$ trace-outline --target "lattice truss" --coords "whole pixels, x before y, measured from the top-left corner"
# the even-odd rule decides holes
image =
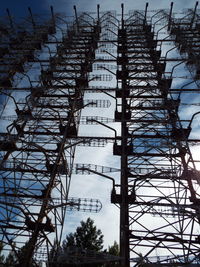
[[[130,255],[136,267],[140,262],[154,263],[159,260],[161,264],[184,263],[197,262],[199,257],[199,173],[196,169],[189,146],[189,137],[191,129],[191,122],[186,129],[180,120],[178,112],[181,101],[180,95],[173,94],[172,84],[174,65],[170,76],[165,75],[168,57],[161,57],[161,50],[157,43],[164,43],[169,36],[163,40],[158,33],[165,28],[172,35],[171,40],[179,43],[178,47],[184,55],[185,59],[183,57],[175,60],[195,65],[192,61],[192,55],[198,60],[198,40],[196,43],[198,23],[198,15],[195,16],[196,9],[189,12],[184,19],[173,19],[172,14],[173,3],[169,12],[158,11],[159,19],[153,23],[153,15],[150,19],[150,24],[147,18],[147,4],[145,13],[133,12],[128,19],[122,22],[122,27],[118,31],[118,66],[117,77],[120,90],[116,95],[121,106],[115,115],[116,121],[120,121],[122,126],[122,140],[114,143],[114,155],[121,156],[124,173],[121,177],[121,193],[112,192],[112,203],[119,203],[125,211],[121,211],[121,227],[125,227],[121,231],[121,248],[124,252],[125,258],[129,257],[124,248],[128,242]],[[155,24],[159,21],[167,18],[165,25],[159,26]],[[198,72],[194,78],[198,79]],[[174,40],[174,34],[177,34]]]
[[[1,162],[0,167],[1,176],[0,189],[0,224],[1,240],[6,250],[12,249],[18,258],[20,246],[26,245],[26,254],[18,260],[21,265],[29,266],[30,260],[34,253],[37,260],[44,256],[45,261],[47,258],[47,253],[51,251],[52,245],[60,243],[66,210],[97,212],[102,208],[99,200],[92,199],[68,198],[69,189],[74,158],[75,146],[86,141],[76,139],[77,135],[80,117],[80,112],[83,107],[106,107],[110,105],[109,101],[83,99],[84,95],[82,88],[88,87],[89,80],[110,80],[110,75],[99,76],[89,75],[95,56],[95,51],[100,33],[99,23],[86,14],[82,14],[76,21],[69,24],[67,31],[59,21],[63,18],[53,12],[51,7],[52,18],[47,21],[38,21],[29,9],[31,15],[26,19],[27,23],[21,28],[14,24],[10,17],[10,27],[5,24],[1,26],[2,43],[1,52],[1,95],[3,100],[2,115],[9,104],[13,109],[12,115],[2,117],[2,119],[12,121],[0,135]],[[34,76],[27,72],[31,64],[39,71],[39,75]],[[26,77],[29,83],[28,85],[19,83],[20,75]],[[15,92],[20,92],[20,99]],[[48,53],[43,52],[46,46]]]
[[[21,28],[14,22],[8,11],[8,24],[1,23],[0,31],[1,35],[0,64],[2,105],[1,120],[7,123],[0,135],[1,160],[0,165],[0,225],[1,239],[7,250],[12,249],[19,257],[17,249],[27,244],[27,257],[18,260],[27,267],[33,254],[37,260],[50,252],[55,237],[57,246],[61,240],[66,210],[79,210],[96,212],[101,209],[101,203],[95,199],[68,198],[71,178],[71,174],[98,174],[113,181],[111,200],[120,209],[120,249],[122,266],[138,265],[142,262],[148,264],[160,263],[166,266],[175,262],[179,267],[183,263],[198,263],[200,238],[199,231],[200,213],[199,208],[200,200],[199,189],[200,175],[191,152],[191,145],[198,144],[199,140],[192,137],[192,121],[198,113],[193,111],[190,119],[184,119],[182,115],[184,105],[192,105],[198,108],[199,102],[189,102],[198,91],[199,67],[199,17],[197,7],[175,17],[172,2],[170,10],[148,11],[148,3],[144,11],[131,11],[125,15],[123,3],[121,16],[114,12],[100,12],[97,6],[97,18],[92,18],[94,14],[84,13],[78,16],[75,7],[75,21],[69,23],[51,9],[51,19],[45,22],[31,13]],[[121,159],[121,166],[105,166],[90,164],[74,164],[75,150],[76,146],[104,146],[109,142],[113,143],[113,155]],[[78,130],[79,124],[100,125],[114,131],[116,136],[99,136],[79,135]],[[88,116],[81,116],[81,111],[86,108],[107,108],[115,104],[115,113],[112,117]],[[187,84],[195,83],[197,87],[188,88],[172,82],[177,78],[174,71],[182,63],[192,75],[183,77]],[[85,98],[86,93],[103,93],[111,100]],[[116,184],[116,180],[106,174],[120,172],[120,183]],[[10,114],[5,114],[6,107],[10,105],[14,111]],[[121,127],[119,131],[108,125],[114,122]],[[35,76],[29,72],[31,68],[39,70],[39,74]],[[176,54],[169,53],[176,48]],[[116,84],[110,83],[113,78]]]

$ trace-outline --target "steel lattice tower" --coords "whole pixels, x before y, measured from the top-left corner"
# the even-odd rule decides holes
[[[125,259],[124,264],[128,267],[130,255],[139,256],[139,251],[143,251],[142,260],[146,261],[147,266],[156,263],[152,252],[156,250],[160,258],[160,265],[169,266],[175,262],[179,265],[198,261],[199,253],[199,243],[198,226],[199,222],[198,193],[198,176],[188,143],[188,139],[191,129],[189,124],[187,128],[183,127],[178,114],[178,110],[180,103],[180,98],[174,98],[170,90],[173,76],[169,78],[164,76],[167,58],[161,58],[161,51],[157,50],[158,40],[154,39],[155,27],[146,21],[148,3],[144,14],[135,13],[125,22],[123,16],[123,4],[122,8],[122,18],[121,27],[118,31],[118,65],[117,78],[121,89],[116,96],[120,99],[121,107],[120,112],[116,112],[115,119],[121,122],[121,142],[114,142],[114,155],[121,156],[121,194],[112,193],[112,202],[120,204],[121,220],[121,252]],[[171,18],[173,3],[170,12],[167,16],[168,20],[168,29],[177,33],[181,23],[185,31],[180,30],[185,40],[189,39],[188,52],[199,45],[191,45],[190,36],[194,37],[197,24],[193,27],[195,11],[187,17],[187,23],[181,21],[176,27],[176,22]],[[177,34],[176,41],[181,40],[181,35]],[[151,221],[149,214],[157,216]],[[185,44],[181,42],[181,49],[186,48]]]
[[[19,266],[29,266],[32,257],[36,263],[43,252],[46,261],[50,260],[52,248],[59,249],[64,225],[66,209],[98,212],[101,208],[100,200],[75,198],[70,197],[70,185],[72,174],[98,174],[112,181],[111,202],[120,208],[120,260],[122,266],[140,266],[144,264],[148,266],[179,266],[199,263],[199,224],[200,220],[199,207],[200,200],[199,189],[200,175],[191,152],[191,144],[197,144],[199,140],[191,137],[193,119],[199,112],[194,112],[190,120],[183,119],[180,114],[180,107],[186,104],[190,105],[190,101],[183,103],[186,94],[199,92],[198,88],[183,88],[186,85],[174,87],[173,82],[176,78],[174,71],[179,65],[184,64],[192,75],[192,81],[185,84],[199,83],[199,25],[198,4],[183,17],[176,18],[173,13],[173,2],[169,10],[148,11],[148,3],[144,11],[131,11],[125,15],[123,3],[121,7],[122,11],[120,15],[112,11],[100,12],[100,5],[97,6],[97,14],[83,13],[79,15],[74,6],[74,21],[69,23],[51,8],[51,18],[45,21],[30,13],[23,30],[14,23],[8,9],[8,25],[2,23],[0,30],[2,46],[0,50],[1,62],[1,73],[0,88],[4,103],[1,114],[1,120],[12,120],[0,134],[1,163],[0,168],[0,226],[1,240],[7,250],[13,250],[17,257]],[[74,164],[75,150],[77,146],[103,146],[110,142],[113,143],[113,155],[120,160],[120,166],[105,166],[90,164]],[[100,125],[116,133],[113,137],[82,135],[78,132],[80,124]],[[112,117],[90,116],[81,116],[81,111],[87,108],[105,108],[115,104],[115,112]],[[110,100],[85,98],[86,93],[96,93],[110,97]],[[120,183],[106,173],[120,172]],[[35,65],[40,74],[35,78],[29,71]],[[7,105],[12,102],[13,113],[4,115]],[[173,41],[173,46],[168,49],[163,57],[164,44]],[[20,254],[18,249],[24,246],[25,255]],[[20,82],[25,76],[27,80],[24,86]],[[170,57],[170,52],[176,48],[177,52]],[[115,123],[117,127],[110,127],[109,122]],[[104,83],[91,86],[94,81]],[[163,38],[163,28],[166,32]],[[199,107],[199,103],[192,104]],[[44,53],[45,46],[48,52]]]
[[[72,139],[76,137],[79,123],[80,111],[84,106],[95,106],[102,104],[97,101],[84,101],[82,87],[88,86],[88,74],[94,59],[95,51],[100,32],[99,21],[90,23],[86,15],[80,18],[76,17],[76,22],[69,27],[67,34],[62,34],[62,42],[59,42],[56,36],[56,22],[58,18],[51,7],[52,15],[51,22],[43,23],[44,27],[37,23],[29,8],[31,16],[27,19],[32,21],[32,25],[27,25],[24,30],[2,27],[3,36],[6,41],[2,51],[2,63],[9,68],[2,71],[1,86],[1,93],[14,102],[16,115],[14,115],[15,120],[7,127],[7,133],[1,133],[0,147],[2,152],[1,157],[1,229],[2,241],[6,244],[6,248],[11,247],[15,253],[20,265],[28,266],[34,253],[39,259],[41,253],[50,252],[54,241],[58,245],[61,239],[66,209],[98,212],[101,208],[101,203],[97,200],[93,200],[77,198],[68,198],[69,188],[73,164],[76,140]],[[29,87],[13,86],[12,78],[16,71],[26,75],[23,67],[27,61],[41,64],[39,80],[31,81],[28,74]],[[36,52],[44,45],[57,45],[56,54],[47,58],[42,59],[36,56]],[[13,96],[13,91],[26,91],[26,97],[22,100]],[[25,253],[21,256],[18,250],[21,244],[25,245]],[[40,247],[46,247],[44,251],[40,251]],[[51,238],[54,232],[55,241]],[[14,37],[12,30],[16,33]]]

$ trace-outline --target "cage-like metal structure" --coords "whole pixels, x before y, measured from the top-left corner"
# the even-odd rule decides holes
[[[173,13],[173,2],[169,10],[148,11],[148,3],[143,11],[134,10],[126,14],[122,3],[120,16],[114,11],[100,12],[100,5],[97,6],[97,14],[83,13],[79,15],[74,6],[74,21],[69,24],[66,31],[67,22],[51,9],[51,18],[46,23],[37,20],[31,11],[22,30],[15,26],[7,9],[9,24],[1,25],[1,73],[0,88],[3,101],[1,119],[10,121],[0,135],[1,162],[0,167],[0,223],[1,239],[6,250],[12,249],[16,255],[19,265],[29,266],[31,259],[37,263],[41,260],[50,261],[51,251],[59,248],[67,209],[96,212],[101,209],[101,203],[97,200],[69,198],[71,174],[97,174],[112,180],[111,202],[120,208],[120,261],[122,266],[138,266],[142,264],[146,266],[199,265],[199,227],[200,218],[199,209],[200,198],[199,191],[200,174],[197,168],[198,161],[194,159],[190,149],[199,142],[198,138],[191,138],[193,121],[199,113],[197,109],[191,113],[190,119],[184,119],[180,109],[186,105],[193,105],[198,108],[199,104],[192,102],[193,95],[198,94],[199,66],[199,18],[197,4],[194,9],[188,10],[186,16],[176,18]],[[74,164],[75,150],[76,146],[103,146],[110,142],[113,143],[113,155],[120,159],[121,165],[107,167],[89,164]],[[116,134],[112,137],[100,135],[92,137],[80,135],[78,129],[81,124],[100,125],[108,128]],[[88,116],[81,116],[81,111],[86,108],[105,108],[115,104],[115,112],[112,117]],[[182,63],[191,73],[191,82],[187,76],[185,85],[174,85],[173,81],[177,78],[175,71]],[[86,99],[85,93],[105,93],[110,99]],[[39,75],[33,79],[30,73],[31,66],[39,68]],[[120,172],[120,184],[114,178],[106,175],[116,171]],[[13,114],[6,114],[6,107],[12,103]],[[121,127],[120,131],[109,126],[110,121]],[[196,87],[184,88],[188,84],[196,83]],[[95,80],[105,84],[91,85]],[[112,79],[117,83],[113,86],[109,86]],[[19,81],[24,81],[25,76],[27,80],[24,86]],[[18,253],[23,246],[25,253]],[[172,42],[166,50],[166,42]],[[172,49],[176,49],[176,53],[171,55]]]

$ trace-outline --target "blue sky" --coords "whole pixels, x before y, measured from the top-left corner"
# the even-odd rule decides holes
[[[55,11],[60,12],[64,12],[69,16],[73,11],[73,5],[76,5],[79,11],[92,11],[96,10],[96,4],[100,4],[102,10],[119,10],[122,2],[123,2],[125,6],[125,10],[135,9],[139,9],[144,8],[147,1],[145,0],[136,0],[138,1],[128,0],[121,1],[115,0],[33,0],[1,0],[1,8],[0,13],[1,15],[6,14],[5,9],[9,8],[12,15],[15,16],[25,16],[27,13],[27,7],[31,7],[34,12],[38,12],[40,13],[45,11],[49,11],[49,6],[53,4]],[[162,9],[169,8],[171,0],[149,0],[149,9]],[[192,8],[195,6],[196,0],[174,0],[174,10],[179,10],[185,8]]]
[[[0,12],[1,15],[6,15],[6,8],[9,8],[11,15],[17,18],[28,15],[28,7],[32,8],[33,13],[37,13],[50,12],[50,5],[53,5],[55,12],[61,12],[69,15],[73,14],[73,5],[76,5],[78,11],[95,11],[97,3],[101,5],[101,10],[118,10],[120,13],[120,7],[122,2],[125,4],[125,11],[136,9],[144,9],[145,5],[147,1],[141,0],[127,0],[121,1],[115,0],[42,0],[2,0]],[[102,177],[97,177],[91,176],[82,178],[78,177],[73,179],[76,182],[76,179],[81,179],[82,187],[77,187],[76,183],[71,185],[74,192],[74,197],[79,197],[98,198],[105,203],[109,203],[111,187],[110,181],[102,180]],[[111,204],[108,209],[103,209],[102,213],[96,215],[92,215],[95,221],[100,229],[103,229],[103,234],[108,237],[105,243],[111,245],[114,240],[118,240],[117,232],[119,223],[118,218],[114,222],[113,218],[117,218],[119,212],[112,206],[112,210],[111,212]],[[91,163],[113,167],[119,159],[113,158],[111,144],[109,147],[105,148],[103,156],[101,152],[95,155],[95,159],[91,158]],[[80,220],[90,216],[91,214],[74,213],[66,218],[67,225],[66,230],[71,231],[75,225],[75,223],[79,224]],[[170,7],[171,0],[149,0],[149,10],[158,9],[164,9]],[[185,8],[194,8],[196,0],[174,0],[174,11],[181,10]],[[87,162],[82,159],[85,157],[85,150],[79,150],[79,155],[76,161],[77,162],[89,163],[87,158]],[[102,188],[100,189],[97,197],[97,192],[93,189]],[[88,184],[94,184],[90,191]],[[84,188],[83,192],[80,193],[80,188]],[[110,229],[112,229],[112,233],[110,233]],[[96,97],[101,99],[101,96]],[[88,133],[88,130],[84,131]],[[107,226],[109,221],[109,227]]]

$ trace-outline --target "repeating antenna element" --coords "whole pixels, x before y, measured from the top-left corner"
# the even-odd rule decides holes
[[[113,11],[100,12],[100,5],[97,6],[97,14],[84,12],[79,15],[75,7],[75,20],[68,23],[65,17],[54,13],[52,6],[49,20],[33,14],[29,7],[29,17],[19,24],[14,21],[12,14],[7,9],[7,18],[0,25],[1,46],[0,51],[1,130],[0,135],[0,229],[1,241],[5,250],[12,250],[16,255],[16,265],[26,267],[44,261],[48,266],[53,252],[57,256],[55,266],[64,264],[104,264],[108,262],[115,262],[123,267],[144,265],[153,266],[190,265],[199,266],[200,237],[199,233],[200,215],[199,211],[200,197],[200,173],[197,168],[199,161],[194,158],[190,146],[200,142],[195,125],[200,114],[198,101],[200,69],[199,58],[199,14],[197,2],[194,8],[174,15],[172,2],[169,10],[149,10],[147,2],[144,10],[124,12],[125,8],[121,4],[121,13]],[[99,212],[102,207],[101,200],[81,197],[82,187],[78,197],[72,197],[70,185],[74,175],[88,175],[95,174],[112,181],[112,188],[110,202],[119,208],[120,257],[116,257],[70,248],[64,256],[60,251],[60,246],[65,220],[66,211]],[[117,166],[112,167],[83,163],[74,163],[76,147],[103,147],[107,145],[105,157],[110,146]],[[96,125],[101,125],[102,132],[92,132]],[[103,131],[105,128],[113,133],[104,137]],[[86,153],[90,163],[94,157],[91,153]],[[183,73],[186,68],[189,72]],[[85,134],[83,130],[90,132]]]
[[[102,206],[100,200],[85,198],[68,198],[73,163],[81,111],[85,107],[109,107],[111,101],[84,99],[84,88],[88,88],[90,81],[110,81],[112,77],[108,75],[90,75],[98,40],[100,36],[100,24],[94,20],[88,24],[88,14],[86,13],[79,18],[66,30],[66,24],[61,24],[62,19],[59,14],[55,15],[51,6],[51,18],[47,23],[43,20],[39,21],[37,16],[33,15],[29,7],[30,16],[27,20],[30,25],[19,26],[15,31],[8,29],[9,33],[5,32],[5,38],[8,42],[7,49],[2,50],[1,93],[2,98],[12,109],[9,115],[5,108],[1,114],[3,119],[8,115],[10,120],[0,134],[0,148],[1,152],[0,163],[1,180],[0,185],[0,201],[1,211],[0,216],[1,240],[6,249],[15,251],[26,245],[26,254],[19,256],[16,260],[16,264],[23,266],[30,266],[32,259],[37,262],[39,260],[35,257],[42,246],[46,247],[46,259],[48,259],[52,248],[53,240],[59,245],[64,225],[66,210],[74,211],[99,212]],[[32,75],[25,67],[29,62],[33,64]],[[57,27],[61,30],[62,35],[56,34]],[[10,27],[14,25],[10,16]],[[21,86],[21,80],[27,85]],[[24,26],[24,32],[20,31]],[[54,41],[53,50],[51,45]],[[15,74],[19,72],[21,76]],[[8,34],[10,38],[6,39]]]
[[[99,213],[102,208],[102,203],[97,199],[79,198],[70,197],[66,202],[63,202],[61,203],[60,199],[56,199],[54,202],[54,204],[49,206],[50,209],[56,209],[62,206],[66,206],[68,211],[77,211],[88,212]]]
[[[100,201],[97,199],[78,198],[77,198],[69,198],[67,204],[67,210],[72,211],[76,210],[75,211],[92,212],[97,213],[98,211],[99,213],[102,208],[102,205]]]
[[[119,172],[120,170],[121,169],[114,168],[103,166],[91,164],[82,164],[78,163],[74,165],[74,173],[77,174],[94,174],[90,172],[90,170],[95,171],[100,173],[104,173]]]

